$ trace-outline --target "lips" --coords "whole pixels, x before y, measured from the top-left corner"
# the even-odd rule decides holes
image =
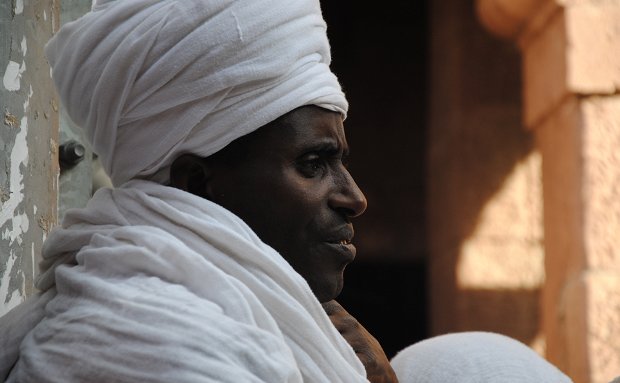
[[[356,249],[352,242],[354,234],[352,226],[347,226],[335,231],[329,236],[327,241],[325,241],[328,247],[340,257],[342,258],[343,262],[349,263],[352,262],[355,257],[356,253]]]
[[[326,243],[326,244],[332,254],[335,255],[334,260],[340,264],[345,265],[352,262],[356,255],[356,250],[355,246],[351,243],[346,244],[336,243],[330,243]]]

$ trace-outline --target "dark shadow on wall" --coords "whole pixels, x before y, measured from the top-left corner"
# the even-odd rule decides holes
[[[520,56],[514,44],[494,39],[479,25],[474,13],[474,1],[453,2],[448,0],[418,1],[392,1],[381,5],[356,2],[350,0],[322,2],[333,54],[333,66],[352,106],[345,126],[352,151],[350,170],[369,199],[367,214],[355,220],[358,258],[347,270],[341,302],[380,340],[389,355],[409,344],[437,333],[468,330],[498,331],[529,343],[537,333],[540,291],[536,290],[461,290],[456,285],[456,266],[462,243],[475,232],[483,208],[502,186],[517,164],[533,150],[532,136],[521,127],[521,97]],[[505,322],[514,312],[512,324]]]
[[[538,334],[540,295],[540,289],[504,289],[480,290],[468,289],[458,293],[465,295],[466,299],[461,300],[459,309],[468,311],[474,320],[465,321],[456,330],[460,331],[475,330],[482,330],[502,333],[528,343],[532,343]],[[522,324],[518,326],[507,326],[506,319],[506,313],[510,313],[510,321]]]

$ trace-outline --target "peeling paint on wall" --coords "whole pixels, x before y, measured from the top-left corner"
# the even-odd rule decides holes
[[[0,296],[5,297],[3,305],[0,305],[0,317],[6,313],[23,301],[23,297],[20,293],[20,289],[16,289],[11,292],[9,291],[9,287],[11,284],[10,278],[17,259],[17,255],[11,255],[8,259],[6,265],[6,269],[4,274],[0,280]]]
[[[19,15],[23,13],[24,8],[24,4],[23,0],[17,0],[15,3],[15,15]]]
[[[42,2],[25,2],[21,0],[0,3],[0,71],[4,69],[2,84],[0,88],[0,111],[3,117],[0,127],[0,317],[18,304],[34,291],[33,283],[35,278],[43,240],[56,221],[57,179],[58,170],[56,152],[51,149],[57,146],[58,126],[58,113],[53,107],[56,102],[46,60],[43,53],[43,47],[53,32],[52,22],[47,20],[47,13],[53,16],[59,9],[57,0]]]
[[[20,89],[20,79],[21,75],[20,70],[20,66],[17,62],[9,61],[5,70],[3,78],[3,84],[6,90],[12,91],[16,91]]]

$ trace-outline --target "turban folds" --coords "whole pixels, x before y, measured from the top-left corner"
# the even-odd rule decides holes
[[[239,137],[249,133],[300,106],[317,105],[346,115],[348,105],[335,76],[330,70],[330,49],[318,0],[115,0],[96,3],[92,11],[76,21],[67,24],[51,39],[46,48],[55,83],[68,114],[82,128],[114,184],[119,185],[133,178],[148,178],[164,183],[168,180],[169,166],[178,155],[186,152],[208,157]]]

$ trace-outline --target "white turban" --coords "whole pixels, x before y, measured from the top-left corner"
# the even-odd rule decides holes
[[[346,115],[348,105],[335,76],[330,70],[330,50],[318,0],[129,0],[101,1],[89,13],[74,22],[66,24],[45,47],[61,99],[73,121],[82,128],[114,184],[119,185],[133,178],[149,178],[162,183],[168,181],[170,164],[181,153],[192,153],[206,157],[216,152],[234,140],[257,129],[299,106],[317,105]]]

